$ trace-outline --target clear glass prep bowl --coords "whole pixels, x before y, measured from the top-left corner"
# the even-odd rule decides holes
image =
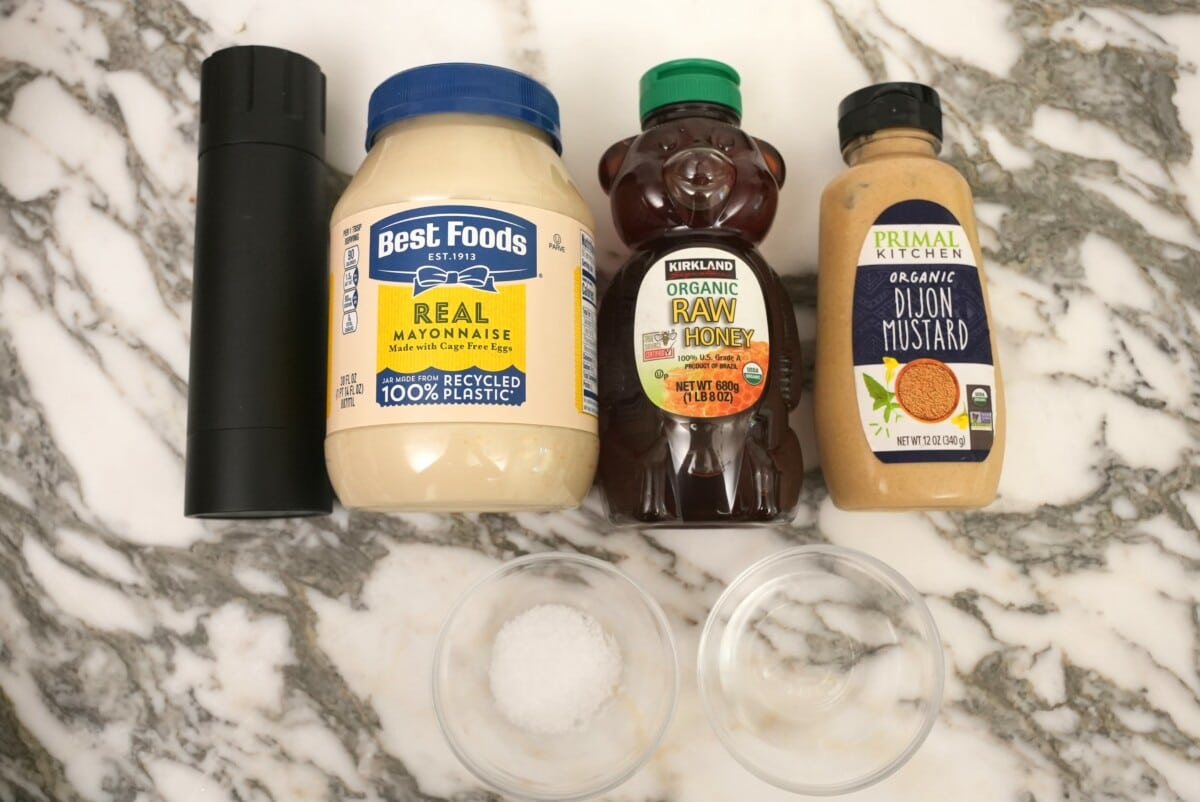
[[[673,714],[678,688],[678,664],[669,625],[660,607],[638,584],[606,562],[577,554],[541,553],[510,561],[469,588],[454,606],[439,635],[434,658],[433,697],[439,723],[455,755],[478,779],[507,794],[532,800],[578,800],[610,790],[626,780],[647,761],[664,737]],[[489,677],[492,641],[505,622],[540,604],[569,604],[593,616],[617,642],[623,659],[622,676],[612,697],[585,729],[546,736],[517,728],[500,712],[492,696]]]
[[[944,678],[942,647],[934,622],[918,592],[893,569],[866,554],[837,546],[815,545],[788,549],[761,560],[739,575],[719,598],[708,618],[699,646],[698,685],[710,723],[730,753],[749,770],[773,785],[807,795],[833,795],[861,789],[891,775],[915,753],[930,731],[940,708]]]

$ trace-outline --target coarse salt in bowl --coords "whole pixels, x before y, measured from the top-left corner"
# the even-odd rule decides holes
[[[433,693],[438,720],[453,752],[476,777],[503,793],[532,800],[579,800],[610,790],[629,778],[648,759],[663,739],[673,713],[678,687],[677,659],[669,626],[660,606],[634,581],[604,561],[576,554],[546,552],[510,561],[469,588],[458,601],[443,626],[435,651]]]

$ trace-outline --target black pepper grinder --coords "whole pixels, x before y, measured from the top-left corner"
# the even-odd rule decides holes
[[[332,496],[323,457],[327,344],[327,236],[330,205],[325,186],[324,146],[325,78],[318,65],[297,53],[265,46],[240,46],[217,51],[201,67],[199,151],[184,513],[189,517],[252,518],[317,515],[332,512]]]

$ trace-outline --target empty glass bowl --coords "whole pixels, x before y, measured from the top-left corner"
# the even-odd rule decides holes
[[[831,795],[857,790],[883,779],[907,762],[927,736],[940,708],[944,676],[942,648],[932,617],[917,591],[893,569],[866,554],[839,547],[819,545],[793,548],[765,558],[739,575],[718,600],[704,628],[699,649],[698,684],[710,723],[728,750],[749,770],[776,786],[807,795]]]
[[[510,561],[469,588],[458,601],[443,626],[435,650],[433,696],[438,720],[453,752],[478,779],[507,794],[532,800],[579,800],[612,789],[630,777],[649,758],[663,738],[673,713],[678,687],[677,659],[668,623],[659,605],[636,583],[606,562],[576,554],[542,553]],[[517,726],[504,714],[493,696],[490,675],[494,640],[503,627],[526,612],[545,604],[570,606],[591,616],[613,639],[621,654],[620,676],[610,699],[583,725],[557,734],[544,734]]]

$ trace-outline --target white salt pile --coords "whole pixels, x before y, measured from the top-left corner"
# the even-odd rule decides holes
[[[571,606],[560,604],[541,604],[524,611],[504,624],[493,641],[490,675],[491,692],[501,713],[518,727],[539,734],[560,734],[585,727],[613,695],[622,671],[622,657],[616,641],[590,614]]]

